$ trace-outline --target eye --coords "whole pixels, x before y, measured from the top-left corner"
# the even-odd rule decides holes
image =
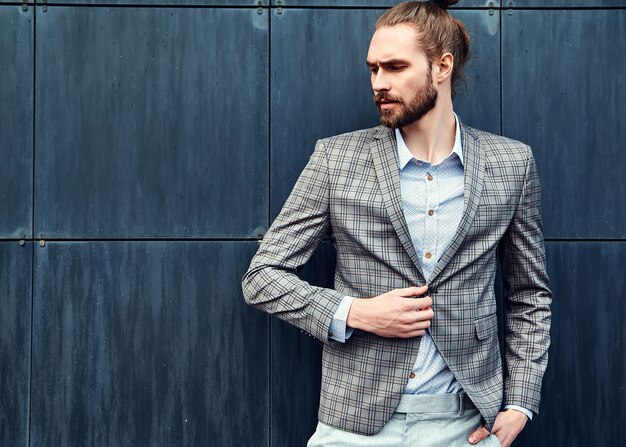
[[[370,72],[373,74],[377,74],[378,70],[378,67],[370,67]]]
[[[406,67],[399,65],[393,65],[389,67],[388,66],[388,70],[394,72],[400,71]]]

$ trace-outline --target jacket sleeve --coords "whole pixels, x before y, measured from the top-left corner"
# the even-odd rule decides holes
[[[538,413],[540,400],[542,379],[547,365],[551,317],[550,305],[552,297],[546,270],[545,253],[540,212],[540,186],[534,158],[529,148],[522,192],[514,217],[499,246],[499,251],[504,288],[505,308],[505,340],[506,350],[505,357],[507,372],[504,388],[504,405],[516,405]]]
[[[315,150],[293,189],[284,206],[266,234],[244,277],[242,283],[244,296],[247,303],[263,311],[276,316],[290,323],[325,343],[329,343],[329,329],[333,316],[344,296],[335,290],[313,286],[297,276],[297,272],[309,259],[329,230],[329,203],[328,166],[324,142],[318,141]]]

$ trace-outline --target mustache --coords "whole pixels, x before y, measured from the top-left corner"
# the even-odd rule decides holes
[[[378,105],[379,104],[384,100],[388,101],[392,101],[400,103],[403,103],[402,99],[398,97],[391,95],[386,92],[380,92],[376,94],[375,94],[373,98],[375,103]]]

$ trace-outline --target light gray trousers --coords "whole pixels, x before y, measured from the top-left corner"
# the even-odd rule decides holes
[[[371,436],[359,435],[334,428],[319,422],[316,431],[308,442],[307,447],[452,447],[471,446],[467,439],[472,432],[483,424],[482,416],[470,401],[461,394],[427,395],[404,395],[391,418],[379,433]],[[496,435],[491,435],[478,444],[478,447],[501,447]]]

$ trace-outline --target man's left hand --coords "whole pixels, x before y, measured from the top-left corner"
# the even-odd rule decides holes
[[[477,444],[492,433],[496,436],[503,447],[510,447],[513,442],[524,427],[528,419],[528,417],[523,413],[514,409],[507,409],[499,412],[494,422],[493,429],[491,433],[484,427],[479,428],[470,435],[469,440],[470,444]]]

